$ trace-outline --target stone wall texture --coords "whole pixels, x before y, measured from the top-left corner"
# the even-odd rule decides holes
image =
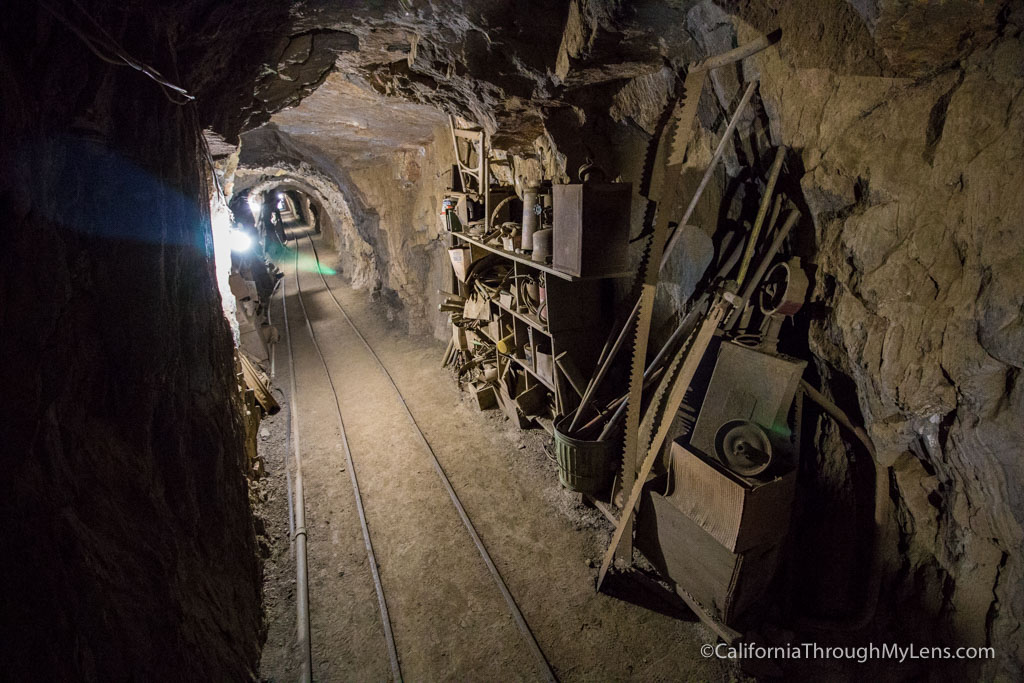
[[[213,272],[208,182],[201,159],[199,106],[170,104],[157,85],[131,68],[104,65],[51,13],[35,3],[14,3],[0,19],[0,83],[4,92],[0,116],[0,204],[5,209],[0,268],[0,381],[8,398],[0,422],[0,673],[4,680],[250,680],[255,674],[261,645],[260,572],[244,470],[246,466],[229,330],[222,314]],[[101,2],[81,5],[129,51],[177,81],[188,83],[205,104],[217,107],[202,70],[175,70],[174,38],[221,19],[217,7],[181,4],[178,18],[140,7],[126,11]],[[205,45],[192,43],[196,57],[217,55]],[[72,4],[54,3],[55,10],[73,13]],[[75,25],[87,25],[84,15],[74,14]],[[235,63],[228,54],[220,67]]]

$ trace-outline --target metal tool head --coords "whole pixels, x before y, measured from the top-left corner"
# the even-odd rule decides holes
[[[764,430],[758,424],[745,420],[731,420],[720,427],[716,436],[716,454],[723,465],[736,474],[747,477],[759,475],[769,468],[772,461],[772,449],[770,441]]]

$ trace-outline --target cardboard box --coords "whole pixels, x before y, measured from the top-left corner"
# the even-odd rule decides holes
[[[466,282],[466,278],[473,263],[489,252],[473,245],[468,245],[448,249],[448,253],[452,264],[453,269],[458,279],[462,282]]]
[[[466,282],[468,270],[471,264],[471,250],[467,247],[456,247],[448,250],[453,269],[459,281]]]
[[[731,552],[741,552],[754,547],[778,542],[785,536],[788,530],[795,487],[796,469],[768,481],[760,482],[739,478],[713,462],[693,453],[677,441],[672,444],[670,455],[671,461],[672,491],[666,500]]]
[[[489,300],[474,294],[466,300],[463,311],[463,317],[467,319],[489,320],[491,311]]]
[[[552,354],[544,351],[536,351],[536,370],[538,375],[547,380],[554,383],[553,364]]]
[[[455,348],[461,351],[466,351],[469,347],[465,329],[453,324],[452,328],[453,330],[453,341]]]
[[[502,290],[499,295],[499,302],[501,306],[509,310],[514,310],[514,297],[511,291]]]

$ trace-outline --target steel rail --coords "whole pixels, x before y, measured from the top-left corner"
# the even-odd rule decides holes
[[[364,543],[377,597],[393,678],[396,683],[401,683],[402,679],[400,665],[387,606],[369,531],[355,467],[340,406],[340,401],[335,384],[328,365],[323,354],[303,301],[298,264],[298,247],[296,243],[294,267],[298,300],[310,338],[322,365],[333,395],[342,445],[351,482]]]
[[[317,265],[317,270],[326,289],[339,311],[374,359],[383,374],[395,391],[411,424],[414,428],[421,442],[431,457],[432,463],[458,514],[504,599],[512,616],[528,647],[548,681],[558,681],[517,604],[481,539],[430,444],[423,433],[405,399],[389,371],[338,300],[324,275],[320,264],[319,255],[311,236],[307,234]]]

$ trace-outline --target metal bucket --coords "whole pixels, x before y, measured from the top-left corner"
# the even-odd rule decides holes
[[[619,443],[617,439],[602,441],[588,441],[576,439],[564,433],[562,429],[568,429],[572,416],[570,415],[556,421],[554,440],[560,483],[570,490],[593,495],[602,495],[607,493],[612,481],[618,456],[617,447]]]

